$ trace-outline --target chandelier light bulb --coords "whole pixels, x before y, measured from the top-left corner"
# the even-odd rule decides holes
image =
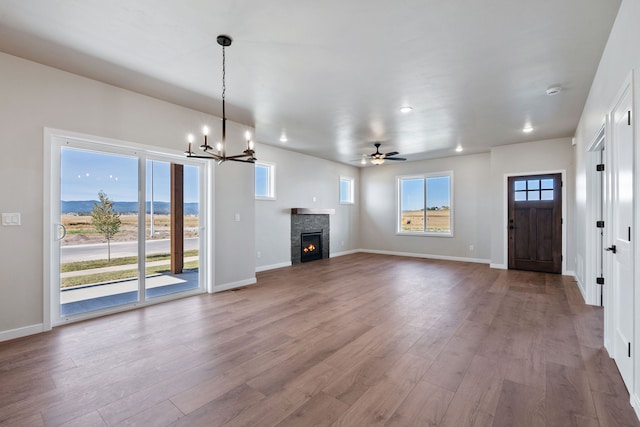
[[[208,126],[204,126],[202,130],[203,134],[203,135],[207,136],[209,134],[209,130]]]
[[[194,135],[192,134],[188,134],[187,139],[187,140],[189,143],[193,143],[194,141]]]
[[[221,142],[217,142],[216,147],[217,151],[220,152],[222,151],[223,146]]]
[[[248,146],[249,150],[253,150],[255,145],[253,140],[249,140],[248,142]]]
[[[247,141],[251,139],[251,132],[247,130],[245,133],[245,138]]]

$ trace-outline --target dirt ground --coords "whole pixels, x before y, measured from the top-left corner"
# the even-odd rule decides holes
[[[446,231],[450,230],[450,210],[427,211],[427,231]],[[424,222],[423,211],[406,211],[402,213],[402,231],[423,231]]]
[[[104,236],[96,231],[91,224],[91,216],[87,215],[62,215],[62,224],[67,228],[67,235],[62,241],[62,246],[68,246],[84,244],[101,243],[107,242]],[[121,220],[122,224],[119,232],[112,238],[112,242],[127,241],[137,241],[138,215],[121,215]],[[155,230],[154,239],[165,239],[169,238],[170,228],[170,215],[162,215],[156,214],[154,217],[154,226]],[[198,237],[198,228],[199,218],[196,216],[185,216],[184,220],[185,224],[185,238]],[[147,216],[146,225],[146,235],[149,236],[150,222],[149,216]]]

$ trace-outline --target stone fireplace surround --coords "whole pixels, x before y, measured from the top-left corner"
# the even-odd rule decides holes
[[[322,232],[322,259],[329,258],[329,250],[330,242],[329,238],[330,232],[330,224],[329,215],[334,214],[336,210],[332,209],[296,208],[291,208],[291,261],[292,265],[301,263],[301,233]]]

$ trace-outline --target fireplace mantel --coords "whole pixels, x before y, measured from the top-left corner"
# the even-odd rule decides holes
[[[335,213],[335,209],[327,209],[307,208],[292,208],[291,210],[291,214],[294,215],[318,215],[327,214],[331,215]]]

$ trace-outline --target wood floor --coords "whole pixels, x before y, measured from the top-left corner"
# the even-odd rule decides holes
[[[57,328],[51,332],[0,344],[0,426],[102,426],[106,425],[267,426],[639,426],[626,390],[614,364],[602,347],[603,314],[600,308],[585,305],[575,283],[569,277],[531,272],[495,270],[485,265],[365,254],[356,254],[259,273],[257,285],[220,294],[199,296]]]

